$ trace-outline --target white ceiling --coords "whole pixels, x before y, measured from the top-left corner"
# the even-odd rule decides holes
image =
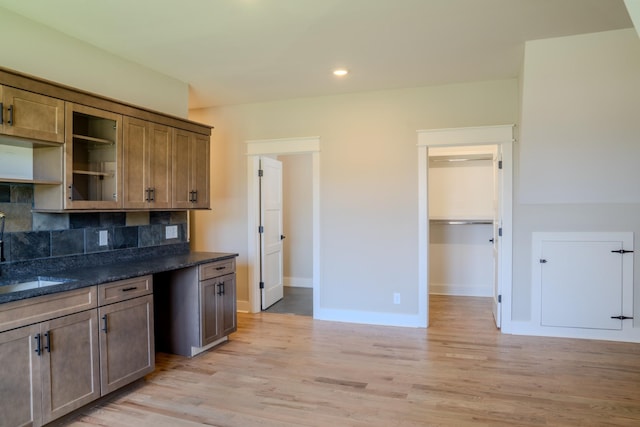
[[[517,77],[522,62],[524,42],[530,40],[633,27],[623,0],[54,0],[0,0],[0,6],[71,36],[189,84],[191,108],[365,91]],[[330,74],[333,67],[346,67],[351,71],[348,77],[339,79]]]

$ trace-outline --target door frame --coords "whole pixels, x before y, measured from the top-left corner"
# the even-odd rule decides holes
[[[429,320],[428,308],[429,304],[429,226],[428,203],[428,147],[487,145],[497,145],[501,147],[503,164],[502,215],[502,239],[499,249],[499,277],[502,299],[501,308],[502,332],[509,333],[511,328],[512,296],[512,238],[513,234],[512,219],[513,159],[514,125],[505,125],[418,130],[418,252],[419,312],[424,314],[427,327]]]
[[[247,249],[249,309],[251,313],[261,312],[261,298],[259,285],[260,279],[260,242],[258,230],[260,220],[259,191],[259,180],[258,173],[260,156],[277,155],[310,154],[312,158],[312,264],[313,309],[314,316],[319,312],[320,302],[320,198],[320,136],[308,137],[274,139],[252,140],[246,142],[247,150],[247,171],[248,243]]]

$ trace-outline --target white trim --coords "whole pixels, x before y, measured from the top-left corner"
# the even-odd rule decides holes
[[[313,295],[314,317],[319,308],[320,300],[320,217],[320,137],[301,137],[297,138],[269,139],[247,141],[247,175],[248,237],[248,275],[249,311],[253,313],[260,312],[259,265],[259,256],[260,252],[258,235],[259,215],[259,182],[258,178],[259,160],[259,155],[280,155],[309,153],[312,157],[312,223]]]
[[[532,322],[522,321],[512,321],[510,325],[510,330],[508,333],[516,335],[540,336],[551,337],[589,339],[613,341],[640,343],[640,329],[631,327],[625,328],[619,331],[611,330],[580,328],[552,327],[548,327],[536,325]],[[624,322],[632,322],[630,319]]]
[[[418,146],[443,146],[466,145],[477,145],[502,144],[506,142],[514,142],[513,131],[514,125],[498,125],[494,126],[469,127],[459,128],[449,128],[426,130],[418,130]]]
[[[429,327],[428,287],[429,241],[428,200],[428,148],[425,146],[418,146],[418,211],[419,217],[418,230],[418,314],[423,320],[422,327]]]
[[[313,278],[301,277],[284,277],[283,282],[284,286],[295,287],[309,288],[313,288]]]
[[[316,152],[320,152],[320,138],[316,136],[317,137],[303,137],[293,138],[273,139],[255,140],[247,141],[247,155],[252,156],[272,154],[298,154]]]
[[[441,284],[433,282],[429,284],[429,295],[447,295],[460,296],[483,297],[492,297],[494,289],[492,285],[480,284]]]
[[[428,324],[428,255],[429,232],[428,227],[428,147],[442,146],[485,145],[493,144],[502,146],[503,173],[502,228],[503,233],[500,249],[500,274],[502,298],[502,315],[501,330],[505,333],[510,333],[512,313],[512,246],[513,242],[512,211],[513,152],[512,145],[514,141],[514,125],[489,126],[422,130],[417,131],[418,140],[418,254],[419,316],[426,316],[425,320]]]
[[[238,300],[237,303],[237,312],[248,313],[252,312],[251,311],[251,306],[248,300]]]
[[[320,320],[344,322],[375,325],[407,327],[424,328],[424,317],[420,314],[411,315],[403,314],[358,311],[348,310],[330,309],[324,308],[316,310],[314,306],[314,319]]]

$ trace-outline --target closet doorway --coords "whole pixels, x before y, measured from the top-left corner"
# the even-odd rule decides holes
[[[420,279],[424,284],[428,318],[428,300],[430,294],[491,298],[493,315],[496,326],[506,332],[511,318],[511,229],[512,159],[513,125],[419,131],[419,189],[420,193],[419,218],[422,226],[419,237]]]

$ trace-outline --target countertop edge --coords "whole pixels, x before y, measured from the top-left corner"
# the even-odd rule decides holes
[[[63,270],[55,272],[48,272],[42,275],[51,278],[58,278],[66,280],[63,284],[4,293],[0,294],[0,305],[12,302],[106,283],[175,270],[223,260],[236,258],[239,254],[235,253],[213,252],[188,252],[190,253],[149,258],[132,259],[131,261],[100,265],[91,268]],[[11,286],[12,283],[33,280],[29,277],[10,279],[6,284],[0,286]]]

